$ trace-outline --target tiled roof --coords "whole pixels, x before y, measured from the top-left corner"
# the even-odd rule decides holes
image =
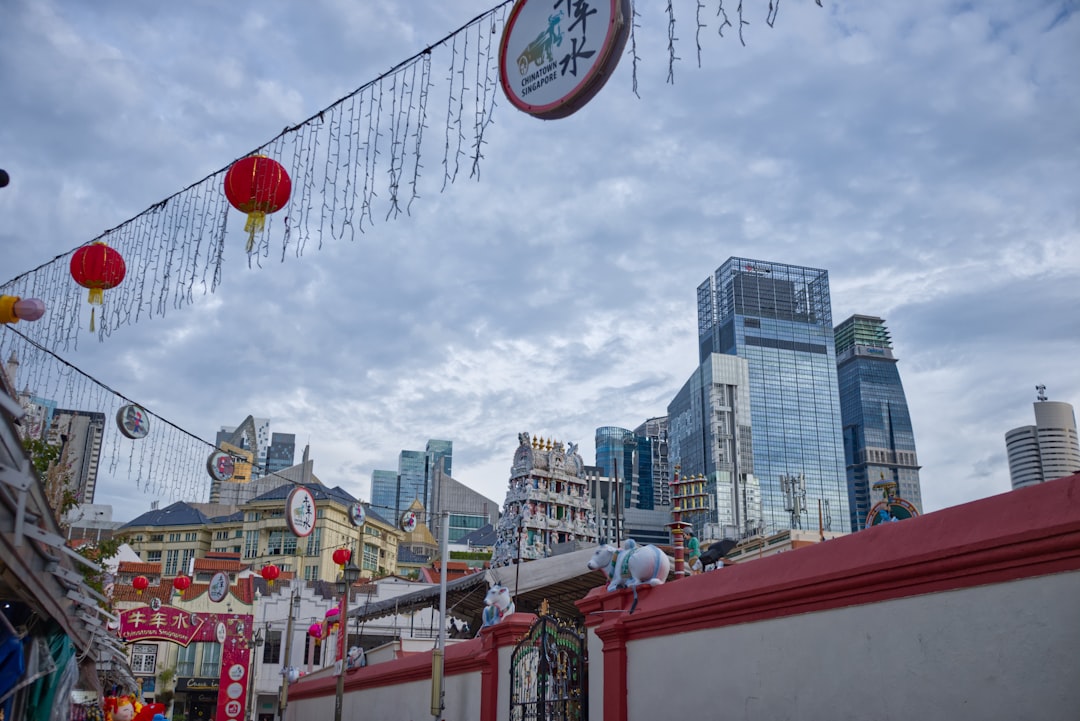
[[[475,530],[464,536],[456,541],[457,544],[473,546],[494,546],[498,535],[494,527],[490,524],[486,524],[480,528]]]
[[[230,559],[195,558],[193,567],[194,571],[226,571],[237,572],[243,569],[244,565],[238,560]]]
[[[447,565],[447,580],[450,581],[469,575],[480,570],[471,568],[466,564],[462,562],[449,562]],[[421,580],[430,583],[441,583],[441,571],[437,561],[432,568],[420,568]]]
[[[118,575],[127,574],[147,574],[160,576],[162,569],[162,564],[157,563],[122,561],[118,563],[117,572]]]
[[[171,582],[163,582],[159,585],[152,585],[140,593],[129,584],[118,583],[113,586],[112,602],[134,602],[149,603],[152,599],[157,598],[163,603],[167,603],[173,592]]]
[[[325,500],[333,500],[346,505],[356,502],[355,498],[339,487],[329,488],[320,484],[297,484],[287,483],[252,499],[251,503],[272,500],[285,500],[295,487],[303,485],[311,492],[316,501]]]
[[[397,557],[397,562],[400,564],[426,565],[430,560],[430,556],[419,554],[404,546],[398,546]]]
[[[124,525],[121,529],[149,526],[153,527],[168,526],[203,526],[210,520],[199,510],[182,501],[178,501],[162,509],[152,510],[142,514]]]

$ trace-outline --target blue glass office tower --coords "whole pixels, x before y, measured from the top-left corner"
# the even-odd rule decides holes
[[[922,512],[920,480],[912,424],[888,330],[880,317],[854,315],[835,327],[835,344],[852,530],[862,530],[870,508],[881,498],[872,491],[873,485],[882,480],[897,481],[899,495]]]
[[[396,471],[386,470],[373,470],[371,478],[371,504],[377,512],[396,523],[398,511],[398,475]]]
[[[818,528],[819,508],[825,530],[850,531],[850,518],[842,439],[828,273],[820,269],[731,257],[698,287],[699,361],[703,363],[711,352],[738,356],[748,360],[754,474],[760,483],[765,531],[781,528]]]

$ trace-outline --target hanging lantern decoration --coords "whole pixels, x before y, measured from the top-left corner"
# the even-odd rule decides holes
[[[280,576],[280,570],[278,566],[271,564],[265,566],[261,569],[260,574],[268,583],[270,587],[272,587],[275,579]]]
[[[325,618],[325,622],[329,627],[332,630],[336,629],[339,623],[340,617],[340,609],[336,607],[326,611]]]
[[[137,596],[141,596],[144,590],[148,588],[149,584],[149,580],[144,576],[139,575],[132,579],[132,586],[136,591]]]
[[[172,585],[177,592],[182,593],[190,587],[191,583],[191,578],[185,575],[180,575],[173,579]]]
[[[285,168],[275,160],[261,155],[253,155],[236,161],[225,174],[224,187],[226,196],[231,205],[247,215],[247,221],[244,228],[249,234],[246,250],[249,254],[254,246],[254,234],[265,227],[265,216],[281,209],[287,204],[291,193],[291,181]]]
[[[317,646],[319,645],[323,637],[323,627],[321,623],[316,622],[311,624],[308,630],[308,635],[314,639]]]
[[[114,288],[122,282],[126,273],[126,266],[121,254],[100,241],[78,248],[72,256],[70,263],[70,273],[77,284],[89,289],[88,301],[93,306],[103,304],[104,291]],[[90,329],[92,333],[95,329],[95,314],[92,306]]]
[[[343,548],[340,548],[333,551],[332,558],[335,564],[343,568],[348,563],[351,558],[351,550]]]

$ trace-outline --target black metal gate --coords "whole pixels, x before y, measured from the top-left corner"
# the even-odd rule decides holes
[[[511,657],[510,674],[510,721],[588,721],[587,687],[587,653],[585,632],[572,624],[563,622],[550,615],[543,615],[535,622],[526,635],[515,647]]]

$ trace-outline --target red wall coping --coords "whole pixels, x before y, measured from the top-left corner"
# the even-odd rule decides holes
[[[1021,489],[902,521],[881,525],[844,537],[652,587],[639,588],[639,601],[632,615],[627,612],[633,601],[632,590],[608,593],[603,585],[593,590],[577,604],[586,616],[587,625],[608,627],[602,635],[630,640],[825,610],[1080,569],[1080,474]]]
[[[447,645],[444,661],[444,676],[483,671],[490,661],[489,650],[503,646],[514,644],[527,632],[536,618],[534,614],[516,613],[506,617],[498,625],[482,628],[480,637],[457,643]],[[432,679],[432,651],[409,653],[406,657],[346,671],[345,690],[349,691]],[[337,676],[329,675],[307,680],[301,680],[289,686],[289,700],[335,695]]]

